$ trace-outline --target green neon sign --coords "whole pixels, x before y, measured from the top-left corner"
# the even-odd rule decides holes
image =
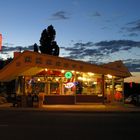
[[[72,73],[68,71],[68,72],[65,73],[65,77],[68,79],[70,79],[72,77]]]

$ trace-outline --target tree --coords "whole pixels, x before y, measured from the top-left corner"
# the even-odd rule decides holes
[[[54,42],[55,38],[56,32],[53,26],[51,25],[49,26],[48,27],[48,28],[43,30],[41,34],[40,42],[40,46],[39,46],[41,53],[52,55],[54,55],[58,56],[59,54],[59,47],[56,42],[55,40]]]
[[[11,62],[13,59],[14,58],[8,58],[5,60],[0,60],[0,69],[1,69]]]
[[[38,52],[38,45],[36,43],[32,46],[34,47],[34,52]]]
[[[52,44],[52,55],[59,56],[59,47],[56,42],[57,41],[53,41]]]

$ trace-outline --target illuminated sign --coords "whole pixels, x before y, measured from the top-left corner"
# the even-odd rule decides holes
[[[66,72],[65,75],[66,78],[69,79],[72,77],[72,73],[70,72]]]
[[[68,88],[72,88],[75,84],[73,82],[69,82],[65,84],[65,87]]]

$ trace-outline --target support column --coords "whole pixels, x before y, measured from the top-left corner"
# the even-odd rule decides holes
[[[124,104],[124,80],[123,78],[121,83],[122,89],[122,101]]]
[[[104,99],[105,101],[105,79],[103,74],[102,76],[102,88],[101,86],[102,90],[103,98],[103,103],[105,103]]]
[[[76,104],[76,94],[77,88],[75,84],[75,88],[74,99],[74,104]],[[74,80],[75,78],[74,82],[77,81],[77,75],[75,71],[74,76]]]
[[[49,80],[47,84],[48,88],[48,92],[47,90],[49,96],[50,94],[50,82]]]
[[[24,76],[20,77],[22,78],[22,94],[25,95],[26,95],[25,90],[25,80]]]
[[[112,104],[114,101],[114,93],[115,89],[114,91],[115,86],[115,82],[113,76],[112,79],[112,86],[111,99]]]

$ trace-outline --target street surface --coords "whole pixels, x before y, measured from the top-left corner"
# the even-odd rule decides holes
[[[83,113],[81,112],[62,112],[56,111],[48,112],[44,110],[41,111],[37,110],[0,110],[0,140],[104,140],[139,140],[140,138],[140,112],[132,112],[134,113],[126,112],[98,112],[100,113],[94,112]]]

